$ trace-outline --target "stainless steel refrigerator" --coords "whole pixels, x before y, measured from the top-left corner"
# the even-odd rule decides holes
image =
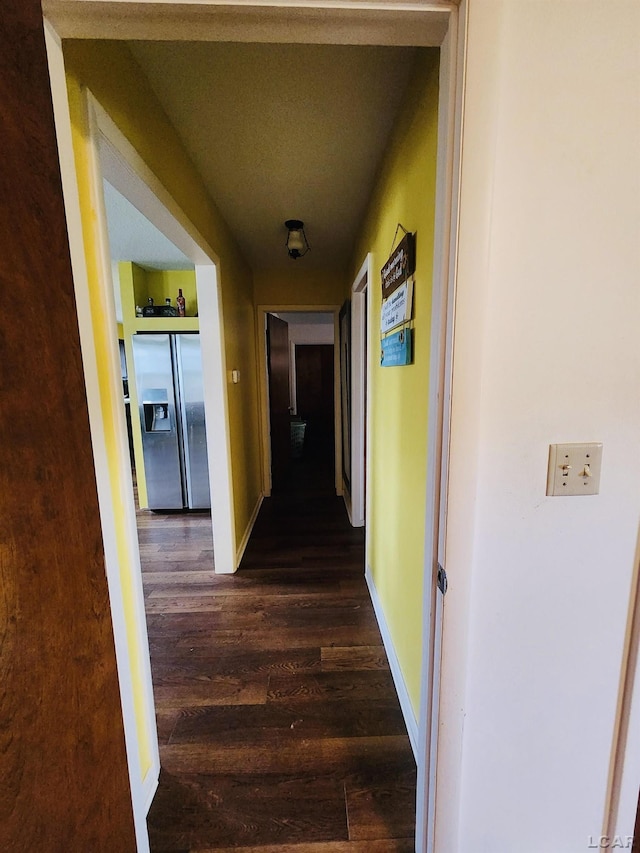
[[[135,379],[139,405],[145,474],[149,509],[210,509],[210,497],[204,409],[200,339],[198,334],[153,334],[135,334],[132,339]]]

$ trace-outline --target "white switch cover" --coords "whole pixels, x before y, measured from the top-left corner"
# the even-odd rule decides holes
[[[602,451],[603,443],[588,443],[582,444],[550,444],[547,490],[546,494],[550,496],[564,495],[569,496],[598,494],[601,469]]]

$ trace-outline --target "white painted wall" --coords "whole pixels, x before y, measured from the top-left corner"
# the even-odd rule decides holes
[[[587,850],[603,829],[640,512],[640,4],[637,0],[469,0],[467,75],[464,125],[447,554],[449,591],[445,600],[437,807],[436,850],[449,853],[570,853]],[[571,498],[545,497],[548,444],[575,441],[605,442],[600,496]],[[632,833],[640,773],[639,753],[628,748],[617,831]],[[637,700],[630,728],[635,744],[640,726]]]
[[[331,316],[330,323],[320,324],[294,323],[289,323],[289,342],[295,344],[333,344],[334,340],[334,335],[333,316]]]

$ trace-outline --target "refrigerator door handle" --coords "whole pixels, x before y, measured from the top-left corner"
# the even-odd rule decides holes
[[[176,360],[182,428],[182,437],[186,488],[189,507],[197,509],[209,508],[211,504],[210,497],[206,432],[200,339],[199,334],[177,334],[176,339]]]

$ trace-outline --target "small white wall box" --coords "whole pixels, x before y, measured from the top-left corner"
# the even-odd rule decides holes
[[[547,487],[547,496],[560,496],[593,495],[599,493],[599,488],[603,446],[601,442],[588,443],[554,444],[550,445]]]

